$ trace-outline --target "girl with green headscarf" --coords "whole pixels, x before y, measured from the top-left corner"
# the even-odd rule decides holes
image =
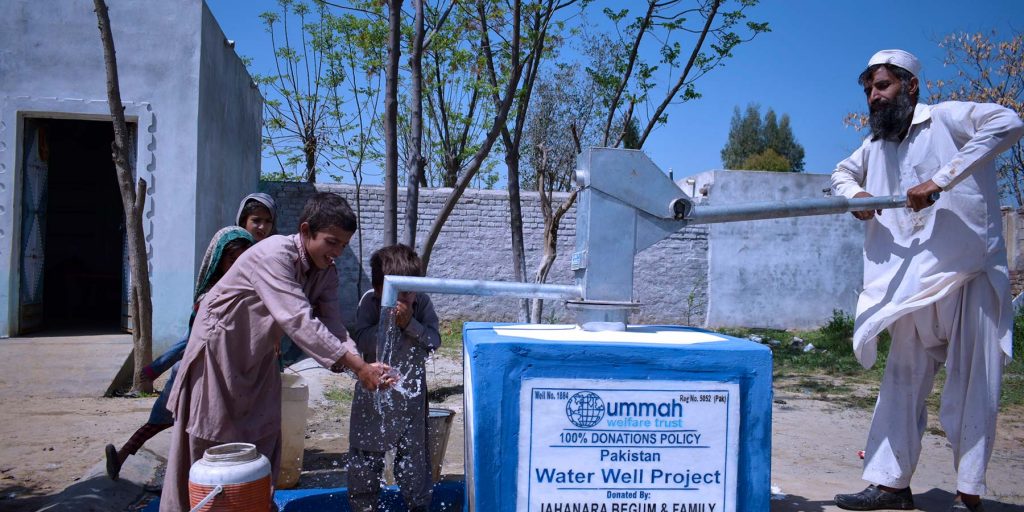
[[[168,368],[173,366],[171,374],[152,408],[149,420],[133,434],[129,441],[118,451],[111,443],[105,446],[107,475],[112,479],[117,480],[120,469],[127,457],[136,453],[141,446],[156,434],[173,425],[173,416],[166,407],[168,396],[177,373],[177,363],[182,357],[188,338],[187,333],[185,338],[172,347],[159,358],[143,369],[143,374],[153,380]],[[214,286],[232,265],[239,255],[255,243],[255,239],[247,230],[237,226],[230,226],[221,229],[213,237],[203,258],[194,291],[192,312],[189,323],[189,331],[201,297]]]
[[[201,298],[224,274],[242,252],[256,242],[252,235],[247,230],[237,226],[230,226],[221,229],[214,236],[202,260],[194,293],[194,304],[198,304]]]

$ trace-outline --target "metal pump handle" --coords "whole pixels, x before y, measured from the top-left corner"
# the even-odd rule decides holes
[[[879,196],[859,198],[832,197],[746,203],[732,205],[694,206],[686,220],[688,224],[709,224],[714,223],[833,214],[859,211],[888,209],[906,207],[908,197],[902,196]],[[929,196],[933,203],[939,199],[940,193],[936,192]]]

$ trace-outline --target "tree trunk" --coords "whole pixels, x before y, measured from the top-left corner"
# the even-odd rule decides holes
[[[415,8],[415,31],[410,57],[411,85],[410,126],[411,134],[410,153],[407,165],[407,192],[405,216],[405,245],[415,249],[416,245],[416,234],[418,219],[418,198],[419,188],[425,165],[425,160],[422,154],[423,128],[422,96],[423,88],[422,62],[424,33],[424,0],[414,0]]]
[[[355,213],[358,220],[362,218],[361,194],[362,188],[362,175],[361,170],[359,172],[353,172],[353,181],[355,189]],[[364,238],[363,223],[359,222],[357,226],[358,237],[357,250],[357,261],[364,262]],[[356,291],[354,299],[357,304],[361,298],[363,291],[363,272],[356,272]],[[359,168],[361,169],[361,163]]]
[[[546,282],[550,271],[557,256],[558,233],[561,219],[572,206],[579,190],[575,188],[551,217],[551,221],[545,220],[544,247],[544,254],[536,273],[535,282],[541,284]],[[543,299],[534,299],[531,307],[530,323],[542,323]]]
[[[125,218],[128,255],[132,288],[130,294],[134,324],[133,335],[134,365],[132,390],[152,393],[152,383],[142,381],[142,368],[152,362],[152,313],[151,292],[142,218],[147,190],[146,180],[138,179],[138,192],[133,189],[134,179],[128,158],[129,150],[129,139],[120,92],[115,50],[107,7],[104,0],[93,0],[103,47],[107,81],[108,100],[112,116],[115,139],[112,145],[112,150]]]
[[[308,135],[304,146],[303,151],[305,158],[305,178],[308,183],[316,183],[316,161],[317,143],[315,135]]]
[[[542,216],[544,221],[544,253],[535,275],[535,283],[542,284],[546,282],[551,268],[557,256],[557,249],[558,233],[561,219],[573,204],[579,189],[574,189],[556,211],[552,211],[552,204],[553,188],[550,181],[554,179],[554,174],[550,168],[547,148],[542,144],[537,148],[541,151],[540,167],[537,171],[537,188]],[[534,323],[541,323],[543,312],[543,299],[531,299],[529,322]],[[573,129],[573,135],[579,153],[579,143],[575,136],[575,129]],[[545,178],[550,175],[550,179]]]
[[[511,239],[512,244],[514,277],[517,282],[527,282],[519,172],[522,135],[525,126],[534,84],[544,51],[547,28],[554,11],[553,5],[548,3],[545,10],[529,13],[532,22],[527,31],[535,37],[524,63],[522,76],[523,86],[519,92],[515,115],[512,120],[512,127],[502,126],[502,133],[507,171],[507,183],[509,198]],[[528,299],[521,299],[520,304],[519,321],[525,322],[530,320],[530,304]],[[485,52],[488,58],[488,74],[492,87],[497,87],[497,77],[491,53]],[[495,95],[494,101],[497,107],[499,98]],[[518,59],[513,54],[513,62],[518,64]]]
[[[458,179],[459,163],[457,159],[446,155],[445,160],[445,168],[443,169],[442,180],[442,187],[449,188],[453,188],[457,185]]]
[[[398,67],[401,51],[401,11],[403,0],[388,0],[389,16],[388,60],[386,67],[385,115],[384,121],[385,139],[384,212],[383,243],[386,246],[397,244],[397,200],[398,158],[397,123],[398,105]]]
[[[516,151],[517,145],[512,145],[506,139],[506,155],[505,160],[507,168],[509,205],[510,211],[510,221],[514,278],[518,282],[526,282],[527,278],[525,269],[526,265],[520,188],[519,179],[519,156]],[[525,299],[520,299],[519,322],[529,322],[529,301]]]

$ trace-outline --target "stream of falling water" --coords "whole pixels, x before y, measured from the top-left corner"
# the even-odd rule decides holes
[[[408,400],[420,394],[418,379],[406,379],[414,368],[401,368],[407,361],[396,360],[394,354],[401,341],[402,331],[396,324],[397,309],[393,307],[381,307],[378,328],[376,360],[392,367],[389,376],[397,378],[394,385],[388,390],[379,391],[374,393],[374,402],[377,410],[383,417],[388,412],[393,411],[395,405],[392,392],[397,393]],[[416,389],[409,389],[408,384],[413,384]]]

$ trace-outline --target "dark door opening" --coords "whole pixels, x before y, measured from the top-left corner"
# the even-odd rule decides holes
[[[25,125],[26,140],[34,129],[41,133],[45,159],[45,185],[40,187],[42,196],[38,225],[42,232],[37,236],[42,240],[41,303],[42,309],[40,330],[55,330],[116,332],[120,330],[124,259],[123,209],[111,154],[112,126],[109,121],[62,120],[54,119],[27,119]],[[31,177],[26,175],[26,188],[30,186]],[[29,167],[26,159],[26,174]]]

